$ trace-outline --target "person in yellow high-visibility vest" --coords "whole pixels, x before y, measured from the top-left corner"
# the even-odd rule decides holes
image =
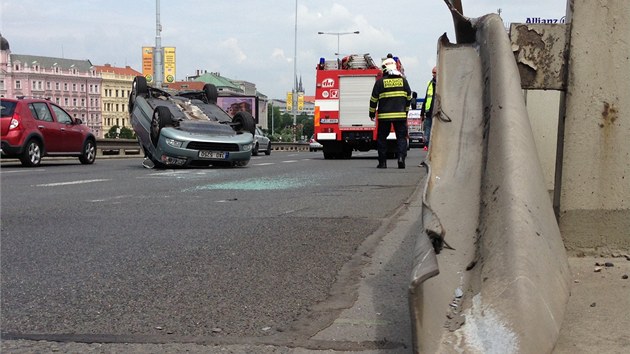
[[[424,102],[421,108],[421,115],[423,127],[424,135],[424,141],[425,145],[424,150],[428,150],[428,147],[430,143],[430,137],[432,124],[433,106],[433,96],[435,91],[436,85],[436,79],[437,67],[432,68],[432,79],[428,83]]]

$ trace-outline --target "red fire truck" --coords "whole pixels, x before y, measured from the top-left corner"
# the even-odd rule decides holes
[[[315,139],[323,145],[324,159],[331,159],[336,158],[347,159],[351,157],[353,151],[368,151],[372,149],[376,149],[377,135],[376,123],[369,118],[369,102],[374,83],[382,74],[380,67],[373,61],[369,54],[363,55],[352,55],[345,57],[341,60],[328,60],[321,58],[316,70],[316,80],[314,122]],[[388,157],[394,157],[396,149],[396,140],[395,135],[392,131],[388,137]],[[402,67],[397,59],[401,73]]]

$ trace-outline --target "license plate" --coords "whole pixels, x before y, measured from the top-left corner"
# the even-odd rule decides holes
[[[223,159],[227,158],[228,154],[229,153],[213,151],[200,150],[199,152],[199,156],[200,158],[217,159]]]
[[[411,142],[418,142],[419,144],[420,140],[418,139],[411,139]]]

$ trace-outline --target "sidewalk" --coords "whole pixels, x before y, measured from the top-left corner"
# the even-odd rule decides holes
[[[553,353],[560,354],[599,353],[597,354],[630,353],[630,278],[630,261],[629,256],[612,258],[588,257],[579,258],[575,257],[569,257],[569,264],[572,276],[571,293],[560,335]]]

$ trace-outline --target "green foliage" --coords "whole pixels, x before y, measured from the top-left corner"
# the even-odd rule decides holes
[[[104,135],[105,138],[116,139],[114,138],[127,139],[135,139],[136,137],[135,132],[129,128],[127,127],[121,127],[117,125],[115,125],[110,128],[108,132]],[[120,130],[119,134],[118,130]]]
[[[313,117],[303,112],[296,116],[296,126],[294,131],[293,126],[293,115],[289,113],[281,113],[280,108],[275,106],[269,105],[268,114],[268,128],[270,138],[274,141],[292,141],[296,135],[298,140],[303,136],[310,137],[314,131]]]

